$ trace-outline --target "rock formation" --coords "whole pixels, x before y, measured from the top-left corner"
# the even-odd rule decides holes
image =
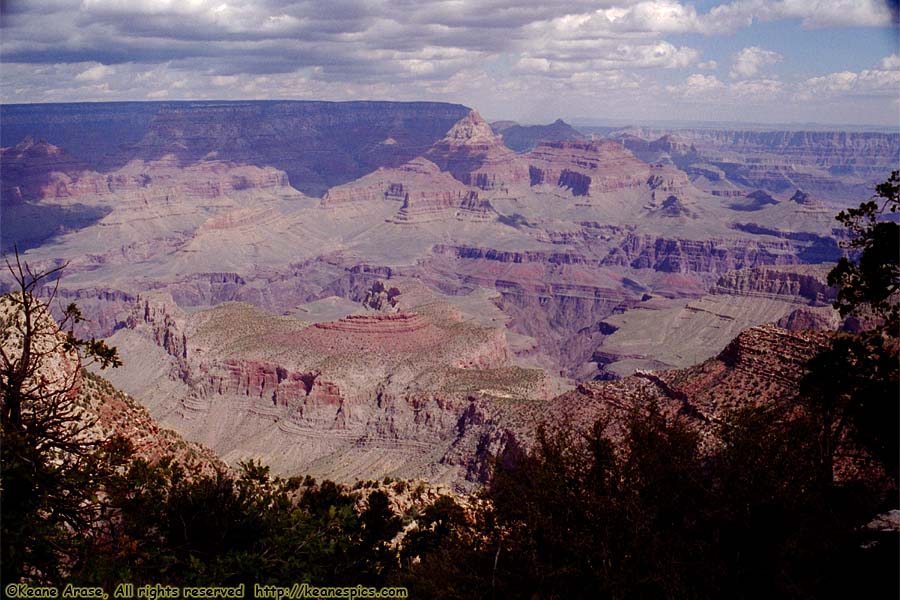
[[[2,117],[2,146],[12,146],[29,134],[71,150],[73,155],[102,173],[117,169],[134,159],[152,163],[170,155],[182,166],[210,159],[271,168],[286,172],[292,186],[306,194],[319,196],[330,187],[359,178],[381,166],[397,166],[419,155],[469,111],[460,105],[422,102],[405,103],[363,102],[217,101],[213,102],[182,102],[93,104],[88,111],[84,105],[71,104],[45,105],[6,105]]]
[[[558,119],[549,125],[522,126],[516,123],[500,122],[491,124],[492,129],[502,136],[503,143],[511,149],[519,153],[524,153],[533,149],[542,142],[585,139],[584,135],[566,123],[562,119]]]
[[[587,196],[601,192],[609,192],[645,184],[650,176],[650,168],[614,142],[562,141],[541,144],[525,157],[529,166],[529,180],[532,185],[548,184],[566,188],[575,196]]]
[[[484,190],[502,189],[516,183],[527,181],[527,173],[526,168],[513,151],[506,147],[499,136],[494,133],[490,126],[474,109],[451,128],[443,139],[437,142],[426,152],[425,156],[462,183]]]

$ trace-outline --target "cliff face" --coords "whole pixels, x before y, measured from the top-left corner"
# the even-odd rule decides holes
[[[493,211],[489,201],[480,199],[478,191],[454,178],[450,173],[440,170],[435,163],[420,157],[395,168],[382,168],[356,181],[330,189],[322,199],[322,206],[334,210],[338,213],[360,214],[366,212],[368,203],[385,202],[398,204],[397,211],[388,221],[400,224],[416,224],[455,218],[461,220],[489,220],[493,218]]]
[[[882,177],[900,157],[900,134],[871,132],[815,131],[739,131],[717,130],[689,130],[681,133],[691,138],[698,147],[729,148],[738,153],[773,154],[801,164],[814,164],[829,170],[834,174],[854,172],[865,177]]]
[[[621,434],[630,412],[654,400],[670,417],[683,419],[700,432],[708,447],[715,444],[719,426],[723,423],[727,412],[737,407],[795,401],[800,381],[806,373],[805,363],[826,346],[829,333],[807,331],[792,332],[772,326],[761,326],[744,330],[717,356],[693,367],[663,371],[639,371],[634,375],[613,382],[590,382],[579,385],[576,391],[556,398],[549,412],[560,417],[570,414],[573,421],[587,427],[600,416],[610,418],[612,434]]]
[[[83,105],[72,104],[4,106],[2,118],[2,145],[11,147],[29,134],[69,149],[74,156],[102,173],[120,168],[133,159],[154,162],[169,156],[182,165],[213,159],[261,167],[271,167],[286,172],[292,186],[305,193],[319,196],[332,186],[356,179],[382,166],[397,166],[419,155],[469,112],[464,106],[438,103],[240,101],[236,102],[185,102]]]
[[[561,141],[542,143],[525,157],[529,166],[529,180],[531,185],[548,184],[570,189],[574,196],[587,196],[601,192],[607,192],[636,187],[646,184],[650,174],[650,167],[636,158],[616,142]]]
[[[0,148],[0,161],[3,167],[1,198],[3,207],[7,207],[46,197],[58,197],[62,192],[58,187],[63,183],[59,175],[51,178],[52,173],[63,174],[77,174],[87,168],[59,147],[42,141],[35,141],[32,137],[27,137],[13,147]]]
[[[515,153],[504,145],[500,137],[494,133],[489,124],[475,111],[471,111],[467,116],[456,123],[442,140],[435,143],[428,151],[425,156],[462,183],[484,190],[503,189],[511,185],[527,181],[527,173],[525,165],[521,162]]]
[[[629,234],[618,248],[614,249],[603,261],[604,265],[626,265],[638,269],[651,269],[664,272],[677,273],[693,272],[718,273],[755,266],[797,264],[799,260],[792,251],[791,245],[786,242],[727,240],[685,240]]]
[[[262,456],[280,472],[309,472],[342,478],[393,473],[411,477],[430,473],[438,480],[452,481],[464,486],[463,465],[445,455],[459,435],[458,422],[470,405],[487,397],[541,399],[549,395],[541,373],[512,366],[504,331],[464,322],[453,310],[427,305],[413,311],[363,313],[313,324],[272,316],[246,305],[229,304],[187,316],[165,297],[142,298],[126,328],[113,335],[112,342],[120,339],[126,361],[146,356],[143,371],[157,374],[148,385],[142,373],[113,374],[119,384],[142,393],[152,412],[189,437],[209,445],[228,460],[249,455]]]
[[[801,299],[808,301],[810,305],[819,306],[830,305],[836,296],[836,289],[827,285],[825,278],[826,269],[806,267],[807,272],[778,269],[755,268],[729,272],[722,275],[712,289],[713,293],[772,298]]]
[[[276,169],[234,164],[217,160],[205,160],[181,168],[171,157],[153,162],[134,160],[120,168],[105,174],[92,170],[63,149],[47,142],[28,138],[13,147],[0,149],[0,160],[3,166],[2,181],[2,206],[9,208],[22,205],[27,202],[65,204],[75,203],[98,204],[105,198],[113,197],[144,201],[170,196],[188,200],[207,200],[246,190],[270,190],[288,187],[287,176]]]
[[[83,369],[78,353],[63,344],[65,337],[52,317],[48,308],[37,305],[33,308],[30,323],[31,359],[28,377],[22,382],[23,388],[34,391],[34,400],[23,404],[22,411],[26,424],[36,414],[54,415],[63,414],[79,420],[79,427],[70,441],[74,443],[94,443],[116,436],[123,436],[133,443],[136,457],[154,461],[168,455],[195,472],[212,473],[227,467],[207,449],[186,441],[173,431],[160,428],[158,424],[137,401],[116,389],[102,378]],[[0,299],[0,325],[3,329],[2,348],[5,357],[13,361],[22,360],[24,319],[21,303],[4,294]]]
[[[626,130],[615,137],[644,160],[653,161],[662,157],[672,161],[703,185],[709,185],[711,191],[726,194],[733,190],[721,189],[731,184],[751,189],[761,188],[770,192],[783,193],[798,187],[845,202],[866,197],[871,191],[870,186],[885,179],[900,161],[900,133],[821,131],[762,131],[711,129],[678,129],[673,132],[653,129]]]

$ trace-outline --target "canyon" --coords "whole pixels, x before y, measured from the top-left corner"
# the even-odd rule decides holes
[[[54,293],[63,302],[77,302],[87,318],[78,333],[105,338],[119,349],[126,366],[106,375],[115,386],[138,398],[161,424],[213,449],[227,464],[258,457],[280,473],[310,473],[342,480],[385,476],[420,477],[466,490],[484,480],[491,458],[512,440],[527,441],[543,418],[590,420],[647,393],[711,421],[766,380],[788,389],[825,332],[842,326],[825,276],[841,251],[836,210],[866,199],[900,159],[900,133],[625,129],[582,133],[561,122],[539,128],[488,122],[466,106],[436,103],[246,102],[5,105],[2,118],[2,252],[8,257],[15,246],[34,269],[67,265]],[[753,357],[779,345],[792,350],[759,367]]]

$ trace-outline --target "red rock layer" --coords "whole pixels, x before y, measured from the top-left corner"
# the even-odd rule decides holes
[[[605,192],[640,186],[646,184],[651,174],[650,166],[639,160],[617,143],[613,142],[579,141],[562,141],[541,144],[525,157],[529,166],[529,178],[531,185],[548,184],[569,188],[575,196],[586,196],[599,192]]]
[[[330,353],[344,353],[351,355],[362,353],[399,353],[424,351],[437,346],[446,339],[446,333],[441,329],[431,324],[419,315],[407,313],[389,313],[373,315],[352,315],[338,321],[323,323],[318,323],[303,331],[303,343]]]

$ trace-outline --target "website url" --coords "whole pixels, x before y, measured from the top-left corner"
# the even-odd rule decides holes
[[[381,598],[408,598],[407,587],[386,587],[380,588],[358,585],[351,587],[318,587],[303,583],[287,587],[281,586],[254,584],[254,596],[258,599],[288,600],[309,599],[345,599],[368,598],[372,599]]]

